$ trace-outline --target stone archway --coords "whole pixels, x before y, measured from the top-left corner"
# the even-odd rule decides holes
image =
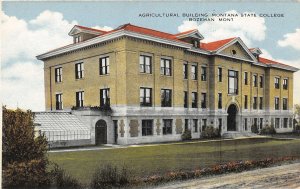
[[[105,121],[104,120],[101,120],[97,121],[97,122],[95,126],[95,143],[96,145],[107,144],[107,125]]]
[[[228,107],[227,112],[228,113],[227,120],[227,131],[237,131],[237,116],[238,110],[236,105],[234,104],[232,104]]]

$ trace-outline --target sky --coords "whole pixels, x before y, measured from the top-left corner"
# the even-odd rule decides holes
[[[1,19],[1,103],[9,108],[18,107],[35,111],[45,111],[44,100],[44,87],[43,62],[37,60],[36,56],[49,50],[71,43],[73,39],[67,34],[75,24],[106,30],[110,30],[124,24],[129,23],[171,33],[177,33],[197,28],[204,37],[204,42],[212,41],[232,37],[240,37],[248,47],[259,47],[263,52],[262,57],[269,58],[300,68],[300,3],[291,2],[285,3],[281,2],[275,3],[265,2],[247,3],[237,2],[233,3],[225,2],[156,2],[131,1],[125,2],[101,2],[97,1],[83,2],[19,2],[2,2]],[[209,19],[214,14],[239,14],[237,17],[220,16],[213,21],[189,21],[187,17],[182,17],[183,13],[192,14],[207,14]],[[294,103],[300,103],[300,71],[294,74]],[[166,14],[171,13],[180,15],[177,17],[141,17],[142,13]],[[241,17],[241,14],[256,14],[256,17]],[[218,18],[233,18],[229,21],[218,21]]]

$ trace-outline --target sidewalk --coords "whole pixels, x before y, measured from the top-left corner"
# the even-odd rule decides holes
[[[220,139],[204,140],[200,140],[182,141],[174,142],[147,144],[126,145],[109,144],[105,144],[101,146],[93,146],[77,147],[63,148],[59,149],[59,148],[55,149],[51,149],[47,152],[50,153],[69,152],[82,151],[86,151],[105,150],[121,148],[138,147],[156,146],[167,145],[176,145],[185,144],[200,143],[204,143],[220,141],[226,141],[237,140],[253,138],[269,138],[271,137],[261,136],[256,136],[254,137],[243,137],[232,139]],[[286,139],[281,139],[284,140]]]

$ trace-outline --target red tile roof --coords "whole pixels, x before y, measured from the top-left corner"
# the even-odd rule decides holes
[[[107,31],[105,31],[97,29],[87,27],[78,25],[75,25],[75,26],[80,28],[83,29],[97,32],[102,33],[107,33]]]
[[[115,30],[125,29],[123,30],[131,31],[133,32],[142,34],[157,37],[172,40],[183,42],[185,42],[176,38],[176,36],[172,34],[159,31],[151,29],[138,26],[137,26],[130,24],[126,24],[122,26],[121,26]]]
[[[285,64],[272,60],[261,57],[259,57],[259,62],[260,62],[264,64],[270,65],[277,64],[285,66],[292,67],[290,66]]]
[[[129,23],[127,24],[122,25],[115,29],[110,31],[104,31],[87,27],[76,25],[76,26],[81,28],[83,29],[95,31],[100,32],[99,36],[106,35],[110,33],[118,31],[123,29],[124,30],[131,31],[133,32],[151,36],[177,41],[183,42],[185,42],[177,38],[177,36],[180,35],[189,33],[195,31],[196,29],[191,30],[175,34],[172,34],[159,31],[151,29],[133,25]],[[200,43],[200,48],[209,51],[214,51],[225,45],[235,39],[237,38],[235,37],[231,38],[210,42],[208,43]],[[272,60],[260,57],[259,58],[259,62],[263,63],[268,65],[277,64],[285,66],[289,66]],[[64,48],[70,46],[77,45],[75,44],[69,44],[69,45],[62,47],[49,51],[47,52],[50,52]],[[248,49],[250,50],[254,49],[253,47],[252,49]]]
[[[232,37],[234,38],[230,38],[222,40],[212,42],[206,43],[202,43],[200,44],[200,48],[205,49],[203,50],[213,51],[218,49],[231,41],[237,37]]]
[[[183,35],[186,34],[196,31],[198,29],[193,29],[191,30],[190,30],[183,32],[175,34],[175,36]]]

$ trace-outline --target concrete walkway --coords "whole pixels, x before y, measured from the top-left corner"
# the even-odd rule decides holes
[[[291,164],[261,169],[243,172],[241,173],[233,173],[224,175],[220,175],[207,178],[200,179],[196,179],[187,181],[176,182],[156,187],[150,187],[153,189],[186,189],[184,188],[193,189],[219,189],[224,188],[237,189],[244,188],[267,189],[271,188],[286,189],[300,189],[300,163]]]
[[[140,147],[154,146],[169,145],[191,144],[196,143],[204,143],[220,141],[228,141],[245,139],[254,138],[269,138],[271,137],[261,136],[257,135],[259,136],[249,137],[241,137],[233,139],[224,139],[204,140],[186,141],[182,142],[182,141],[177,142],[163,143],[147,144],[127,145],[126,145],[106,144],[102,146],[91,146],[81,147],[71,148],[51,149],[47,152],[50,153],[68,152],[83,151],[87,151],[102,150],[106,150],[120,148]],[[284,140],[286,139],[281,139]]]

